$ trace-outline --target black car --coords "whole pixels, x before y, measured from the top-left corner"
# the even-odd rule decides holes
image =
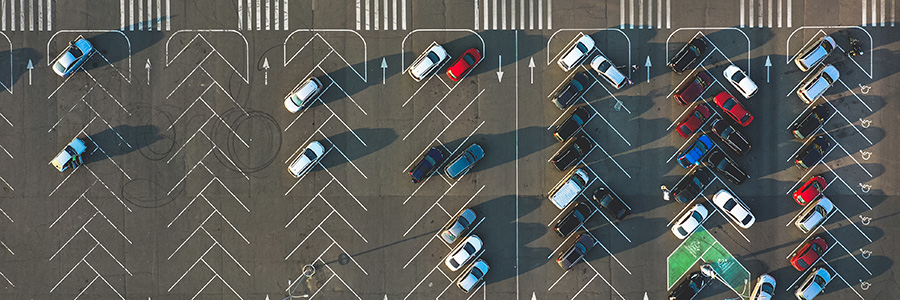
[[[795,158],[795,163],[800,169],[805,171],[814,166],[827,154],[833,145],[831,139],[823,135],[818,135],[812,142],[807,144],[797,155]]]
[[[728,122],[721,119],[718,119],[713,121],[712,125],[711,125],[713,133],[717,136],[732,150],[737,154],[742,156],[742,155],[750,150],[751,146],[744,135]]]
[[[433,147],[428,151],[427,151],[415,166],[409,171],[409,175],[411,178],[413,183],[419,183],[423,179],[431,174],[438,166],[444,158],[444,154],[438,147]]]
[[[582,128],[589,118],[589,114],[585,106],[580,106],[573,111],[556,129],[553,133],[553,135],[559,142],[564,142],[573,136],[578,130]]]
[[[618,220],[621,220],[631,213],[630,208],[627,207],[622,200],[617,197],[607,189],[604,187],[600,187],[593,193],[593,200],[597,202],[602,209]]]
[[[695,297],[711,280],[711,278],[699,272],[693,272],[673,290],[669,297],[670,300],[689,300]]]
[[[567,237],[578,229],[592,213],[592,207],[587,203],[583,201],[573,201],[567,206],[565,215],[557,223],[554,227],[554,231],[561,237]]]
[[[696,168],[680,181],[671,189],[670,194],[678,201],[685,204],[689,203],[698,196],[713,179],[714,177],[708,169],[703,167]]]
[[[583,260],[584,256],[596,245],[596,242],[592,236],[586,232],[583,232],[577,236],[572,243],[565,248],[559,255],[556,262],[565,270],[571,269],[578,261]]]
[[[552,157],[551,160],[552,164],[560,171],[564,171],[573,166],[585,156],[592,146],[591,142],[583,135],[579,135],[565,143]]]
[[[574,75],[569,82],[562,87],[555,95],[552,100],[552,103],[556,105],[560,110],[564,110],[575,102],[585,91],[591,82],[590,78],[583,72],[579,72]]]
[[[707,162],[710,167],[721,174],[733,183],[740,185],[749,177],[746,172],[739,167],[734,161],[727,157],[723,151],[717,148],[713,150],[707,158]]]
[[[827,104],[820,104],[790,126],[789,128],[791,132],[797,139],[804,140],[821,127],[831,116],[833,112]]]
[[[693,39],[674,56],[669,65],[675,72],[680,74],[689,68],[691,64],[704,54],[708,46],[704,37],[700,36]]]

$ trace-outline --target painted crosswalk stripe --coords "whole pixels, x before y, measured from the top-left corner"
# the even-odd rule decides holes
[[[392,1],[393,5],[393,24],[392,28],[393,30],[397,30],[397,15],[398,17],[397,11],[398,7],[397,4],[397,0],[394,0]]]
[[[652,0],[647,0],[649,1],[647,7],[647,28],[650,29],[654,26],[651,25],[653,24],[652,19],[653,15],[652,12],[653,4]]]
[[[284,0],[283,3],[283,15],[282,30],[287,30],[289,29],[288,20],[289,15],[288,4],[288,0]]]
[[[507,19],[506,4],[506,0],[500,0],[501,2],[501,18],[502,16],[501,22],[501,26],[502,30],[506,30],[507,29],[507,25],[506,21]]]
[[[547,29],[552,29],[552,0],[547,0]]]
[[[777,12],[778,15],[777,20],[777,27],[780,28],[782,27],[783,9],[782,0],[778,0],[777,7],[778,5]]]
[[[20,0],[19,7],[20,5],[20,27],[19,25],[20,31],[24,31],[25,29],[25,15],[24,0]]]
[[[537,16],[538,20],[538,29],[543,29],[543,21],[542,23],[543,17],[542,19],[543,13],[543,0],[538,0],[538,12]]]
[[[378,4],[379,0],[373,0],[373,8],[374,14],[373,18],[374,22],[374,30],[379,30],[380,26],[379,25],[380,23],[378,19],[379,19],[379,11]]]
[[[529,29],[533,30],[534,28],[534,1],[536,0],[530,0],[529,3]]]
[[[279,11],[280,1],[276,0],[274,2],[273,18],[274,30],[279,30],[280,26],[280,19],[278,13]],[[359,20],[358,16],[359,12],[358,7],[357,5],[357,31],[359,28]],[[358,5],[358,0],[357,3]]]
[[[666,29],[670,29],[671,27],[671,0],[666,0]]]

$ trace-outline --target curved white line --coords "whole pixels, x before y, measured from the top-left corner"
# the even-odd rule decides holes
[[[733,27],[687,27],[677,29],[668,36],[666,40],[666,50],[667,62],[668,60],[669,47],[669,42],[672,36],[676,33],[681,30],[698,30],[698,31],[707,29],[718,30],[735,30],[741,33],[745,38],[747,42],[747,67],[746,71],[749,78],[750,76],[750,41],[748,36],[741,29]],[[706,35],[704,33],[704,38]]]
[[[361,35],[357,31],[349,29],[297,29],[290,33],[285,39],[283,45],[283,63],[285,67],[305,48],[305,46],[300,48],[289,60],[287,57],[287,50],[286,48],[288,40],[295,34],[302,31],[314,32],[318,35],[318,31],[325,32],[350,32],[355,34],[362,41],[363,45],[364,58],[363,59],[364,66],[363,67],[363,73],[361,74],[348,62],[344,60],[347,65],[366,83],[368,80],[367,66],[368,60],[367,43]],[[344,58],[332,47],[338,55],[338,56]],[[323,37],[320,35],[318,36],[324,41]],[[309,39],[315,38],[315,34],[314,36]]]
[[[132,68],[131,67],[131,61],[133,53],[132,54],[130,39],[120,30],[60,30],[55,33],[48,39],[47,46],[47,54],[48,58],[47,62],[47,66],[50,66],[52,58],[49,56],[51,55],[50,48],[50,44],[56,36],[60,33],[119,33],[125,40],[128,47],[128,69],[129,76],[128,81],[131,81]]]
[[[871,54],[873,50],[873,40],[871,34],[867,30],[860,26],[841,26],[835,25],[833,26],[802,26],[796,29],[791,33],[786,41],[786,53],[790,53],[789,48],[789,42],[793,35],[798,31],[802,29],[808,29],[806,28],[815,29],[858,29],[864,32],[868,36],[870,49],[869,52]],[[874,70],[873,67],[873,55],[869,55],[870,61],[870,68],[868,73],[860,66],[864,73],[871,79],[873,79]],[[786,64],[790,62],[790,58],[785,58],[787,59]]]
[[[625,37],[628,44],[628,57],[629,74],[631,69],[630,67],[631,63],[631,45],[630,38],[621,30],[617,28],[581,28],[579,29],[560,29],[554,32],[549,38],[547,42],[547,46],[545,50],[547,51],[547,65],[550,65],[552,63],[550,59],[550,42],[554,39],[555,35],[563,31],[616,31],[620,33]]]
[[[401,59],[401,64],[402,70],[406,70],[405,59],[404,53],[406,40],[414,33],[422,31],[425,32],[469,32],[473,34],[478,37],[482,44],[481,51],[483,52],[482,56],[486,56],[484,54],[487,53],[485,43],[482,37],[476,32],[472,30],[468,29],[415,29],[406,35],[401,42],[401,53],[400,51]]]

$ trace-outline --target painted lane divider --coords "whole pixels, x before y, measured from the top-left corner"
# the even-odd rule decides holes
[[[388,66],[386,62],[386,59],[383,57],[381,64],[382,73],[383,77],[383,85],[385,84],[386,76],[386,70]]]
[[[504,72],[502,72],[502,55],[498,55],[498,69],[497,74],[499,83],[500,82],[502,82],[502,77]]]
[[[767,83],[771,82],[770,81],[770,75],[769,77],[770,72],[770,68],[772,65],[771,61],[769,56],[766,57],[765,66],[767,71],[766,74]]]
[[[530,68],[530,84],[533,84],[534,72],[535,65],[534,63],[533,56],[530,60],[528,67]]]
[[[268,85],[268,70],[270,67],[269,63],[267,58],[264,58],[264,62],[262,67],[265,71],[264,72],[264,84],[267,85]]]
[[[644,66],[647,68],[647,82],[649,82],[650,78],[650,69],[652,65],[649,55],[648,55]]]
[[[147,70],[147,84],[149,87],[150,83],[150,76],[151,64],[149,59],[147,59],[147,61],[145,65],[145,69]]]

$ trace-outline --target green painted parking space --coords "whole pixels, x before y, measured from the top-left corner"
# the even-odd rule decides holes
[[[721,281],[727,285],[739,295],[745,298],[749,298],[750,272],[741,265],[704,227],[700,227],[681,243],[667,258],[667,283],[670,290],[683,275],[689,271],[700,260],[710,264]]]

